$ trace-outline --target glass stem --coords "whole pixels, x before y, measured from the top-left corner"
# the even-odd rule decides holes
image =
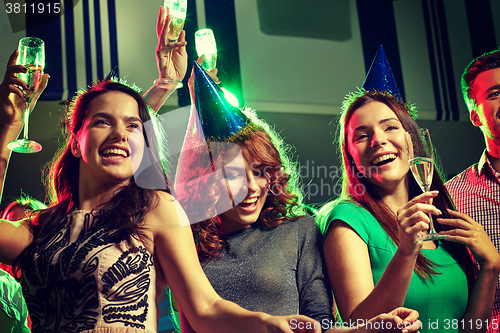
[[[435,230],[434,229],[433,222],[433,218],[431,213],[428,213],[428,217],[429,215],[430,222],[429,235],[436,234]]]
[[[433,218],[431,213],[428,213],[428,214],[430,221],[428,234],[431,235],[437,234],[436,233],[434,229],[433,222]],[[425,192],[429,192],[430,190],[430,186],[426,186],[425,188]]]
[[[169,54],[169,58],[166,68],[167,72],[166,74],[168,79],[172,79],[172,77],[170,73],[171,68],[169,67],[171,67],[171,63],[173,63],[172,54],[172,53]]]
[[[28,99],[25,103],[25,108],[23,114],[23,125],[24,125],[23,137],[26,141],[28,138],[28,130],[30,105],[29,101]]]

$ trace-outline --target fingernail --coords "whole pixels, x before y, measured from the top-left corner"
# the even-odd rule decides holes
[[[437,210],[438,214],[436,215],[440,216],[438,215],[442,215],[442,213],[439,209]]]

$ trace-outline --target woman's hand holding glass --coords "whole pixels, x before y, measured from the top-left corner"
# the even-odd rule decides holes
[[[157,112],[171,93],[182,86],[181,82],[184,78],[187,68],[187,55],[185,47],[185,32],[181,31],[178,41],[171,41],[168,37],[168,24],[170,19],[169,10],[162,6],[159,11],[156,28],[158,43],[155,49],[155,53],[157,60],[157,66],[159,73],[159,78],[154,81],[153,87],[148,90],[143,97],[147,103]]]
[[[23,114],[24,133],[22,138],[9,142],[8,148],[15,152],[22,153],[33,153],[38,152],[43,148],[38,142],[28,139],[28,134],[29,116],[32,109],[31,106],[31,102],[42,80],[43,71],[45,66],[45,44],[41,39],[34,37],[24,37],[19,42],[18,50],[19,54],[17,63],[25,67],[27,71],[19,72],[17,75],[27,83],[26,88],[22,90],[25,103],[25,108]]]
[[[403,254],[409,255],[411,254],[417,256],[423,245],[421,241],[422,235],[429,227],[430,220],[429,217],[429,213],[435,215],[441,215],[441,211],[431,204],[433,198],[439,194],[438,190],[429,192],[425,192],[413,198],[397,212],[399,237],[400,240],[398,250],[401,250]]]
[[[178,85],[183,79],[186,73],[188,56],[186,50],[185,31],[182,30],[177,41],[171,41],[168,37],[168,31],[169,23],[172,19],[169,9],[165,9],[165,7],[161,6],[156,26],[156,31],[158,39],[158,44],[156,48],[157,63],[160,77],[157,81],[164,84],[172,83]]]
[[[19,52],[16,50],[10,57],[7,64],[7,69],[2,82],[0,85],[0,123],[7,127],[15,134],[14,138],[17,138],[21,129],[24,125],[23,120],[23,113],[25,109],[25,95],[24,90],[28,90],[28,86],[26,82],[15,75],[18,73],[26,73],[27,69],[22,65],[16,65],[16,63]],[[46,72],[42,76],[40,84],[38,88],[33,95],[29,105],[29,110],[32,111],[40,95],[46,87],[49,76]]]
[[[412,138],[412,150],[408,150],[409,156],[410,169],[416,182],[421,188],[423,192],[427,192],[430,190],[432,183],[434,171],[434,151],[430,135],[429,130],[424,128],[420,128],[417,135]],[[431,214],[429,212],[429,229],[427,234],[420,239],[426,241],[432,241],[446,238],[448,236],[438,234],[435,230]]]

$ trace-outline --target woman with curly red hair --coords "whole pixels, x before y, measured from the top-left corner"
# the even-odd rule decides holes
[[[232,301],[249,310],[256,310],[275,315],[300,314],[308,316],[318,321],[324,331],[335,326],[335,320],[332,313],[332,299],[330,287],[325,274],[324,262],[321,251],[321,234],[313,219],[305,214],[301,206],[302,195],[299,189],[298,172],[287,154],[287,147],[274,131],[263,121],[257,118],[254,112],[230,106],[212,80],[195,63],[194,104],[183,150],[179,161],[175,189],[177,198],[186,211],[190,220],[198,254],[203,269],[214,288],[221,297]],[[190,326],[180,310],[182,332],[194,332]],[[412,312],[400,309],[393,314],[405,317]],[[387,315],[387,319],[396,321],[399,317]]]
[[[243,136],[231,144],[210,144],[211,157],[196,150],[189,150],[189,176],[176,187],[177,198],[186,211],[191,222],[202,221],[192,224],[198,255],[205,273],[216,291],[224,298],[233,300],[246,309],[256,309],[271,314],[283,314],[300,313],[318,320],[333,320],[330,288],[323,273],[323,262],[320,249],[321,235],[312,218],[305,216],[299,204],[301,196],[296,189],[296,180],[292,164],[285,164],[284,154],[279,152],[267,131],[258,126],[254,132]],[[181,316],[182,330],[189,333],[188,324]]]

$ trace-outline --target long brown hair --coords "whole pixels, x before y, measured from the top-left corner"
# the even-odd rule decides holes
[[[405,131],[409,133],[413,140],[418,139],[418,126],[413,117],[415,113],[415,107],[399,100],[388,94],[375,91],[360,91],[360,92],[349,95],[343,105],[339,123],[339,133],[338,138],[339,148],[342,158],[343,177],[342,186],[342,192],[339,198],[325,205],[318,214],[318,220],[322,230],[326,233],[329,230],[324,230],[329,222],[327,219],[330,211],[341,201],[351,201],[366,209],[373,215],[395,244],[399,246],[399,239],[397,217],[394,213],[374,191],[371,184],[357,168],[348,149],[346,128],[354,112],[362,106],[372,102],[379,102],[384,104],[394,112],[401,123]],[[433,204],[444,213],[439,217],[450,218],[447,208],[456,210],[445,187],[438,171],[433,174],[431,190],[439,190],[439,195],[433,200]],[[457,243],[448,243],[444,245],[449,248],[467,274],[470,289],[473,284],[477,270],[471,259],[465,246]],[[424,279],[429,279],[434,275],[439,274],[436,270],[436,264],[427,258],[421,251],[415,264],[415,272]],[[408,178],[409,200],[422,193],[420,188],[408,170]],[[435,227],[438,232],[447,228],[437,223]]]
[[[78,208],[79,200],[79,166],[80,160],[72,155],[70,142],[72,135],[76,135],[80,129],[87,115],[90,102],[95,98],[110,91],[118,91],[129,95],[137,101],[139,109],[139,116],[144,126],[143,133],[147,147],[144,154],[149,153],[151,165],[147,172],[155,174],[157,183],[150,187],[137,185],[137,180],[133,175],[129,184],[116,190],[112,198],[94,209],[100,217],[99,222],[105,221],[113,227],[118,229],[123,239],[130,241],[133,236],[144,236],[141,228],[142,222],[149,209],[157,203],[158,198],[152,187],[169,192],[166,175],[164,142],[157,121],[137,90],[116,79],[108,79],[96,83],[81,91],[73,100],[63,121],[63,128],[64,142],[46,169],[46,196],[50,206],[33,218],[30,230],[33,236],[33,240],[17,259],[22,265],[24,258],[46,240],[63,223],[68,213]]]
[[[177,198],[185,210],[191,222],[200,221],[202,222],[192,224],[192,230],[196,243],[197,250],[200,261],[216,260],[222,256],[226,245],[222,237],[222,228],[215,206],[220,194],[216,184],[218,180],[216,175],[213,171],[221,168],[227,155],[232,153],[230,145],[212,145],[210,156],[195,149],[184,153],[189,170],[184,170],[184,179],[176,187]],[[276,134],[265,124],[248,111],[245,112],[259,129],[249,134],[242,136],[232,142],[246,149],[254,160],[262,164],[267,172],[270,189],[263,208],[255,225],[264,229],[270,229],[276,227],[286,219],[293,220],[304,214],[300,206],[302,199],[302,194],[298,187],[298,172],[286,153],[286,147]]]

